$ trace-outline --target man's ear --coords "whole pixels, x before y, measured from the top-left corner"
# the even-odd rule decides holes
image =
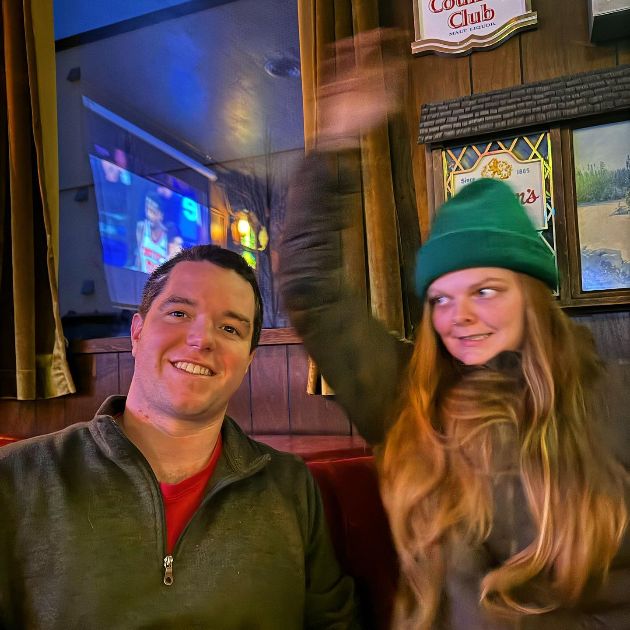
[[[136,353],[137,344],[140,338],[140,336],[143,326],[144,321],[141,315],[136,312],[133,316],[131,324],[131,334],[132,352],[132,356],[135,357]]]
[[[257,348],[256,348],[250,352],[248,365],[247,366],[246,372],[248,371],[254,358]]]

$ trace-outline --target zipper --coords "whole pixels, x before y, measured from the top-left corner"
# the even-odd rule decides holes
[[[231,475],[226,477],[215,485],[202,501],[198,508],[180,535],[173,551],[174,554],[178,547],[180,542],[189,526],[204,504],[211,500],[212,497],[228,485],[243,478],[236,475]],[[163,582],[165,586],[172,586],[174,581],[173,571],[174,557],[173,555],[166,555],[163,560],[164,571]],[[259,465],[249,472],[248,476],[254,474],[267,463],[268,460],[263,460]]]
[[[234,476],[229,476],[218,483],[206,497],[205,496],[198,508],[186,525],[175,544],[172,554],[166,555],[163,560],[164,573],[163,580],[163,584],[167,586],[172,586],[174,581],[173,571],[174,555],[173,555],[179,546],[179,543],[190,524],[202,507],[204,503],[208,501],[219,491],[224,487],[236,480]],[[164,509],[162,501],[162,510],[164,529],[166,532]]]
[[[179,548],[181,540],[188,529],[191,523],[200,511],[203,506],[215,495],[225,487],[233,483],[247,478],[255,474],[265,466],[272,459],[268,453],[259,458],[258,462],[244,473],[238,474],[232,474],[225,477],[215,485],[209,493],[205,496],[190,520],[187,524],[177,540],[172,554],[166,555],[163,560],[164,573],[163,580],[163,584],[167,586],[171,586],[174,580],[173,575],[174,552]],[[114,419],[113,423],[120,435],[138,455],[140,461],[145,467],[150,477],[154,482],[160,501],[162,521],[162,530],[165,535],[166,531],[166,522],[164,506],[159,486],[159,482],[148,462],[140,450],[126,435]],[[164,540],[164,550],[167,544]]]
[[[181,540],[183,539],[187,531],[199,513],[200,513],[207,503],[211,501],[215,495],[231,484],[244,480],[254,475],[267,465],[270,460],[270,456],[264,454],[260,460],[243,474],[230,474],[219,481],[212,487],[209,493],[204,496],[197,509],[180,534],[172,553],[174,554],[179,549]]]
[[[173,555],[167,555],[164,559],[163,563],[164,567],[164,574],[163,583],[167,586],[171,586],[173,583]]]
[[[136,452],[140,465],[144,467],[147,472],[150,479],[152,479],[159,501],[162,525],[163,543],[163,548],[166,552],[166,522],[164,506],[159,486],[159,482],[154,472],[146,459],[140,450],[127,436],[114,419],[113,423],[121,436],[128,444],[131,450]],[[164,567],[163,584],[170,587],[173,583],[173,555],[169,554],[164,557],[162,562]]]

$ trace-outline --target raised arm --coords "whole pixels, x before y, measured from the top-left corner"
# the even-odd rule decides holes
[[[373,444],[383,440],[384,425],[389,418],[408,344],[403,344],[390,335],[370,314],[366,302],[354,294],[344,282],[341,253],[341,231],[344,226],[344,195],[337,193],[337,181],[332,178],[333,156],[314,153],[307,158],[295,175],[290,191],[283,240],[280,252],[280,291],[292,323],[303,340],[307,349],[336,393],[336,398],[364,437]]]
[[[385,424],[390,417],[406,352],[403,344],[392,337],[370,314],[365,300],[353,294],[344,280],[342,263],[341,234],[351,213],[344,192],[344,183],[348,176],[342,165],[353,161],[343,159],[343,151],[357,151],[361,134],[375,127],[399,106],[398,89],[404,65],[399,58],[384,56],[385,44],[400,34],[390,31],[371,31],[337,43],[331,51],[330,61],[323,66],[316,104],[318,119],[317,149],[307,157],[293,178],[290,188],[280,259],[280,280],[281,294],[293,325],[302,337],[307,349],[336,393],[337,398],[361,433],[371,444],[383,441]],[[385,72],[388,78],[386,89]]]

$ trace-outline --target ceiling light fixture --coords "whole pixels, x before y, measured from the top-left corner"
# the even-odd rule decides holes
[[[300,61],[294,57],[284,56],[276,56],[267,59],[264,64],[265,71],[272,77],[291,78],[300,78]]]

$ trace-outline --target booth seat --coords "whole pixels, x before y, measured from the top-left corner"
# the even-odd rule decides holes
[[[346,572],[354,577],[366,628],[385,630],[389,627],[398,578],[398,565],[388,523],[380,497],[376,470],[373,456],[353,456],[336,458],[333,454],[324,459],[313,459],[306,462],[320,488],[333,543],[340,563]]]
[[[288,435],[289,444],[281,444],[282,436],[262,440],[277,446],[302,446],[292,449],[305,460],[320,489],[333,544],[340,563],[346,572],[355,579],[365,627],[374,630],[386,630],[389,626],[398,576],[398,567],[388,523],[380,497],[374,458],[366,447],[332,448],[327,444],[325,450],[315,451],[304,447],[305,440],[294,441]],[[18,439],[13,437],[0,435],[0,447]]]

